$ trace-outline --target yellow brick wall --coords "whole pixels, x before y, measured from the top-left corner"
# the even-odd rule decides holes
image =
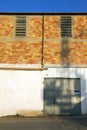
[[[57,16],[45,16],[44,19],[44,38],[54,38],[52,39],[57,38],[59,38],[59,36],[60,30],[59,32],[60,28],[59,30],[60,25],[59,22],[59,17]]]
[[[35,39],[40,38],[42,41],[42,17],[38,17],[32,16],[33,17],[28,17],[28,38],[37,38]]]
[[[86,16],[74,15],[76,16],[72,16],[72,37],[70,38],[65,39],[65,41],[64,43],[60,33],[61,32],[60,27],[60,16],[45,16],[45,35],[44,52],[44,63],[47,64],[60,64],[77,65],[86,65],[87,63],[87,16]],[[48,41],[50,42],[47,42]]]
[[[14,23],[13,20],[14,22],[14,17],[10,16],[0,16],[0,38],[4,38],[4,37],[8,38],[13,36],[14,27]]]
[[[87,16],[74,16],[73,19],[73,38],[78,39],[78,38],[81,39],[87,39]]]
[[[15,23],[16,17],[14,16],[0,16],[0,63],[13,64],[41,64],[41,62],[42,54],[41,56],[42,50],[42,16],[32,16],[28,17],[27,15],[27,34],[26,38],[16,38],[15,35]]]
[[[27,42],[23,41],[12,41],[8,42],[4,42],[0,43],[0,63],[16,64],[18,63],[21,64],[40,64],[41,58],[41,44],[40,42],[32,43]],[[38,50],[37,48],[38,45]]]
[[[84,16],[77,15],[73,16],[72,14],[72,38],[66,39],[65,38],[66,41],[64,42],[60,35],[61,30],[60,29],[60,16],[56,15],[45,15],[44,18],[44,60],[43,58],[44,64],[56,64],[60,65],[60,64],[79,65],[86,65],[87,63],[87,16],[82,15]],[[39,15],[27,15],[27,34],[26,38],[16,38],[15,35],[15,15],[0,15],[0,63],[13,64],[41,64],[42,54],[42,34],[43,32],[42,27],[42,22],[43,16],[41,15],[37,16]]]

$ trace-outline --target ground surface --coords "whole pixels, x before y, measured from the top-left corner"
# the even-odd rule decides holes
[[[15,117],[5,118],[0,118],[0,130],[87,130],[87,116],[84,116],[80,117],[53,117],[37,118],[19,118]]]

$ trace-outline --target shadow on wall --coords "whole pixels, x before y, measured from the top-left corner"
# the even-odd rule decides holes
[[[70,65],[69,56],[70,50],[69,46],[69,42],[67,38],[63,38],[61,42],[61,63],[63,67],[63,65],[67,66],[68,65],[69,66]]]
[[[73,117],[81,115],[81,83],[80,78],[71,78],[67,77],[69,78],[53,78],[45,79],[44,97],[44,113],[50,115],[61,115],[63,116],[68,115],[75,116]],[[64,39],[62,40],[61,49],[61,59],[62,67],[64,67],[66,68],[67,64],[69,68],[70,63],[69,60],[69,55],[70,51],[69,46],[68,39]],[[83,121],[81,123],[81,118],[78,119],[80,120],[76,120],[76,118],[67,118],[67,120],[70,119],[70,121],[74,122],[75,121],[79,124],[84,125],[84,119],[82,118]],[[82,77],[83,78],[83,76],[78,74],[78,72],[76,72],[76,76],[78,77]],[[83,79],[83,83],[84,81],[85,83],[85,79]],[[82,102],[84,102],[85,99],[84,98]],[[86,119],[87,121],[87,118]]]

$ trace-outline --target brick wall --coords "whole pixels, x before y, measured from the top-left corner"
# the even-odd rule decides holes
[[[87,63],[87,16],[82,16],[78,15],[72,16],[73,21],[72,22],[72,34],[73,32],[72,38],[70,38],[63,40],[60,35],[61,30],[60,29],[60,16],[56,15],[45,15],[44,18],[44,60],[44,64],[59,64],[80,65],[86,65]],[[26,38],[16,38],[15,35],[15,22],[16,16],[14,15],[0,15],[0,63],[13,64],[41,64],[42,56],[42,31],[43,33],[42,26],[42,22],[43,16],[39,15],[27,15],[27,34]]]
[[[13,64],[41,64],[41,59],[42,55],[41,57],[42,49],[42,16],[35,16],[27,17],[27,34],[26,38],[16,38],[15,35],[15,21],[16,17],[14,16],[0,16],[0,63]]]
[[[67,39],[63,40],[60,35],[61,30],[60,29],[60,16],[45,16],[45,35],[44,52],[44,63],[47,64],[60,64],[77,65],[86,65],[87,63],[87,16],[72,16],[72,37]]]

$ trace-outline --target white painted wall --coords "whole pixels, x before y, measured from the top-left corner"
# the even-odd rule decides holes
[[[15,70],[0,70],[0,116],[14,115],[18,114],[28,116],[34,114],[34,115],[41,114],[41,111],[43,111],[43,107],[44,107],[43,103],[44,103],[43,99],[44,81],[44,76],[45,78],[47,77],[72,78],[80,78],[81,80],[81,110],[82,114],[87,114],[87,68],[48,68],[48,69],[43,71],[39,71]]]
[[[53,77],[66,78],[80,78],[81,84],[81,113],[83,114],[87,114],[87,68],[47,68],[49,69],[44,71],[45,77],[45,78],[49,77]]]
[[[0,116],[14,115],[19,114],[26,115],[31,114],[32,111],[41,112],[43,109],[43,81],[42,72],[40,71],[28,71],[8,70],[0,70]]]

